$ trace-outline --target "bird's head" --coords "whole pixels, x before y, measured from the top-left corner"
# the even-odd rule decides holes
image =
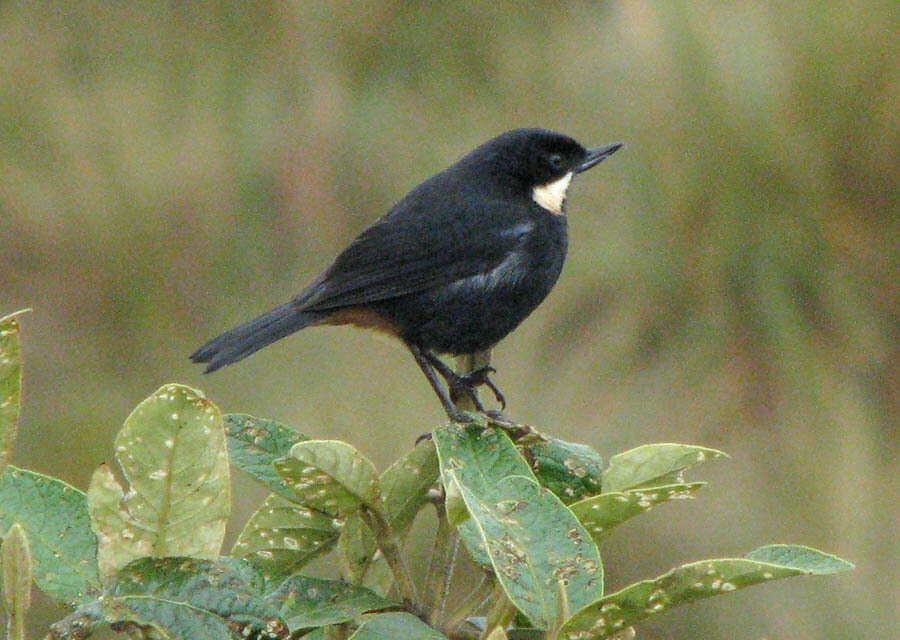
[[[501,188],[530,196],[537,204],[555,214],[562,215],[568,187],[574,175],[594,166],[617,151],[623,145],[619,143],[589,149],[584,147],[571,137],[544,129],[524,128],[506,132],[486,142],[463,158],[460,163],[476,169],[483,176]]]

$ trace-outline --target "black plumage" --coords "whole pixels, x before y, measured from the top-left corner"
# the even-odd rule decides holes
[[[486,142],[443,171],[420,184],[350,244],[323,273],[291,301],[210,341],[191,355],[192,361],[207,363],[207,373],[234,362],[295,331],[315,324],[351,324],[375,328],[395,335],[408,345],[453,420],[465,420],[435,375],[435,370],[443,376],[452,392],[470,391],[474,385],[488,383],[502,401],[502,397],[483,371],[459,377],[436,357],[435,353],[470,354],[490,348],[518,326],[548,294],[561,272],[567,249],[565,193],[572,176],[602,161],[622,145],[614,145],[588,150],[569,137],[539,129],[517,129]]]

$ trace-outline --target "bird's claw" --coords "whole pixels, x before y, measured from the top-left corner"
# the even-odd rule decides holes
[[[451,401],[455,403],[463,394],[467,395],[472,402],[476,410],[483,413],[485,410],[482,404],[478,398],[473,385],[468,382],[464,377],[458,377],[448,382]],[[460,412],[457,416],[450,415],[451,419],[456,422],[462,422],[466,421],[463,415]]]
[[[501,406],[501,410],[505,410],[506,406],[505,398],[502,393],[499,389],[491,380],[486,378],[485,381],[485,385],[491,390],[494,395],[496,400]]]
[[[471,389],[478,386],[483,385],[487,386],[492,392],[497,402],[501,405],[501,409],[506,409],[506,403],[505,398],[500,390],[489,377],[489,374],[496,373],[496,369],[490,365],[486,365],[463,376],[459,376],[459,381],[463,384]],[[484,411],[480,407],[479,411]]]

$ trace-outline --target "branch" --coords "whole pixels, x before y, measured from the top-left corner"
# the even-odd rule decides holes
[[[401,553],[399,540],[383,515],[376,509],[363,505],[360,511],[361,518],[372,530],[379,548],[385,557],[405,606],[412,612],[417,615],[421,613],[418,604],[418,598],[415,587]]]
[[[453,572],[451,548],[452,529],[447,518],[443,496],[434,502],[438,523],[428,569],[425,582],[425,593],[423,603],[423,607],[426,617],[426,621],[436,627],[440,626],[442,613],[443,595]]]

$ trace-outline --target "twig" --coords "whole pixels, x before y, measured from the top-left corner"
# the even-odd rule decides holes
[[[438,500],[434,502],[438,523],[425,582],[425,591],[422,606],[427,622],[437,627],[441,620],[441,612],[438,606],[442,599],[444,582],[452,572],[449,559],[450,540],[452,529],[447,518],[443,496]]]
[[[516,609],[506,595],[501,584],[497,583],[493,591],[494,602],[488,612],[486,625],[482,635],[482,639],[487,640],[495,628],[500,628],[505,629],[515,614]]]
[[[349,636],[349,630],[346,624],[337,624],[335,625],[328,625],[324,627],[324,636],[325,640],[346,640]]]
[[[451,582],[456,566],[461,539],[458,534],[453,536],[452,553],[449,562],[448,570],[443,577],[443,582],[438,611],[438,619],[443,620],[446,607],[450,592]]]
[[[488,571],[484,571],[481,580],[475,588],[470,592],[447,618],[442,628],[446,634],[452,636],[465,621],[469,617],[473,615],[480,609],[481,605],[491,597],[493,592],[495,581],[493,574]]]
[[[490,365],[491,357],[491,350],[489,349],[473,354],[460,355],[456,359],[456,369],[458,374],[462,375],[466,375],[473,371]],[[466,394],[463,394],[454,401],[458,409],[471,412],[476,410],[475,401]],[[477,390],[473,388],[472,392],[477,398]]]
[[[399,540],[383,515],[376,509],[363,505],[360,511],[361,518],[370,528],[375,536],[378,547],[384,555],[405,606],[418,616],[421,612],[418,603],[418,598],[415,587],[408,569],[403,559],[400,549]]]

